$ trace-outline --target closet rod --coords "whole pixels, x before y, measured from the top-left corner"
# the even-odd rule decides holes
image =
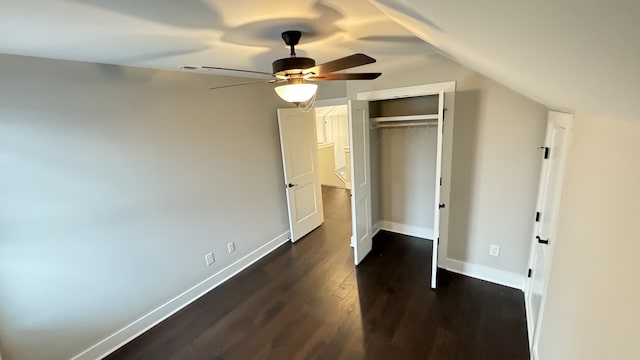
[[[436,126],[438,125],[438,121],[410,121],[406,122],[400,122],[386,123],[382,122],[374,124],[371,125],[372,129],[380,128],[399,127],[405,127],[428,126]]]

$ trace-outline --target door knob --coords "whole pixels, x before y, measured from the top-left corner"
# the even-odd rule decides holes
[[[541,236],[536,236],[536,238],[538,242],[538,243],[548,245],[549,243],[549,239],[543,239],[539,237]]]
[[[287,188],[291,188],[297,186],[297,184],[289,183],[286,185]]]

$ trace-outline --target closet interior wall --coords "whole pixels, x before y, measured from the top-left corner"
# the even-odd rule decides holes
[[[377,223],[383,229],[406,233],[429,239],[433,238],[434,218],[436,157],[437,141],[437,121],[421,120],[419,115],[438,114],[438,95],[376,101],[370,101],[371,132],[372,186],[373,224]],[[398,121],[404,117],[411,117],[410,121]],[[386,122],[385,119],[394,119]]]

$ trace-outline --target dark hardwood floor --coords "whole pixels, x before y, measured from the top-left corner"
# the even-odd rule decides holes
[[[287,243],[252,266],[107,357],[111,360],[128,359],[489,359],[529,360],[523,292],[440,270],[438,290],[433,291],[429,288],[431,241],[385,232],[379,233],[374,240],[374,249],[358,267],[354,268],[352,251],[349,246],[350,228],[349,196],[344,190],[324,188],[325,223],[295,244]]]

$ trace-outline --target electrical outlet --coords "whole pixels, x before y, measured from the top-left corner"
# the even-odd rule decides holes
[[[208,253],[205,256],[206,265],[208,266],[212,265],[215,261],[214,257],[212,252]]]
[[[491,243],[489,251],[489,255],[492,256],[498,257],[500,253],[500,245],[492,244]]]
[[[235,251],[235,243],[233,242],[231,242],[227,244],[228,252],[230,254]]]

